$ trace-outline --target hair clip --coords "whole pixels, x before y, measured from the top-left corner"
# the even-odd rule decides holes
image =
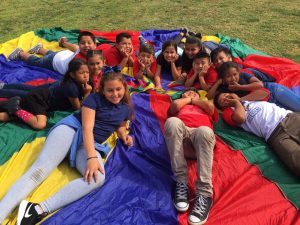
[[[103,66],[102,70],[103,74],[103,75],[107,75],[109,73],[116,73],[121,72],[121,70],[120,66],[116,65],[117,66]]]

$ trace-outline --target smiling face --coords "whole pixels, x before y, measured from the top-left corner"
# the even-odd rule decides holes
[[[184,51],[186,55],[187,55],[189,59],[193,59],[193,58],[196,54],[200,52],[200,48],[196,43],[192,44],[187,44],[189,43],[185,44],[185,46]]]
[[[79,84],[86,84],[88,82],[89,78],[89,73],[88,66],[86,65],[81,65],[79,69],[75,72],[70,73],[70,76]]]
[[[227,71],[223,79],[223,83],[227,85],[235,84],[239,82],[240,77],[240,73],[239,72],[236,68],[232,67],[230,67]]]
[[[232,61],[232,57],[228,54],[227,56],[226,53],[222,51],[223,52],[219,52],[214,60],[214,62],[213,62],[217,69],[218,68],[224,63],[227,62]]]
[[[88,58],[88,66],[89,70],[92,75],[96,75],[100,74],[103,66],[103,61],[101,57],[99,55],[95,54],[92,57]]]
[[[104,82],[103,93],[103,94],[108,101],[114,104],[118,104],[123,98],[125,94],[125,89],[124,84],[119,80],[115,79],[113,80],[107,80]]]
[[[171,61],[175,56],[176,58],[177,52],[174,46],[168,46],[168,48],[167,46],[163,52],[164,59],[167,61]]]
[[[141,62],[146,65],[151,65],[151,64],[153,60],[153,55],[149,53],[145,52],[140,52],[139,57],[138,57],[140,61]]]
[[[94,50],[96,47],[96,45],[93,40],[90,36],[82,36],[78,44],[79,45],[79,49],[81,53],[82,54],[86,56],[86,55],[89,49],[90,50]]]

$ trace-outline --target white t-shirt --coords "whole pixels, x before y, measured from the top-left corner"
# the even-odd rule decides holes
[[[67,72],[68,68],[68,65],[71,60],[75,57],[75,55],[79,53],[79,50],[78,50],[75,52],[73,52],[69,50],[64,50],[55,54],[52,64],[55,71],[56,71],[63,75]]]
[[[240,126],[245,130],[251,132],[260,137],[262,137],[267,141],[271,134],[281,121],[285,118],[288,113],[292,113],[292,111],[282,108],[273,103],[266,102],[262,101],[245,101],[241,103],[243,104],[246,112],[246,121]]]

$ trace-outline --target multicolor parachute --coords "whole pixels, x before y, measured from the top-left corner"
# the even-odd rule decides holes
[[[107,141],[111,149],[105,163],[106,180],[104,185],[81,199],[48,216],[42,223],[47,225],[62,224],[148,224],[187,224],[187,214],[177,214],[172,202],[172,190],[174,182],[163,134],[163,125],[167,117],[167,110],[170,103],[170,96],[177,99],[183,87],[179,85],[170,85],[170,80],[163,80],[164,91],[155,92],[151,80],[136,80],[128,75],[127,79],[130,88],[135,109],[135,120],[131,122],[131,132],[135,143],[133,147],[127,148],[113,134]],[[213,170],[214,202],[207,224],[224,225],[228,224],[267,225],[300,224],[300,180],[292,175],[267,146],[264,140],[238,129],[228,128],[221,119],[215,126],[215,131],[218,136],[214,153]],[[0,197],[1,199],[13,183],[28,169],[39,153],[49,129],[58,121],[72,112],[52,112],[46,130],[34,131],[19,122],[0,123]],[[76,43],[80,30],[64,30],[59,27],[28,32],[13,40],[0,44],[0,79],[4,83],[27,83],[35,85],[61,79],[61,75],[45,69],[29,66],[22,62],[6,61],[6,57],[17,45],[26,50],[38,43],[42,43],[48,49],[56,51],[61,50],[57,42],[61,36],[66,36],[70,42]],[[209,43],[230,45],[233,57],[241,57],[245,66],[256,68],[274,77],[276,81],[290,88],[300,96],[300,65],[288,59],[271,57],[246,45],[239,40],[217,34],[213,36],[204,36],[202,41]],[[39,202],[44,200],[70,181],[80,176],[75,170],[70,168],[66,159],[41,185],[28,196],[31,201]],[[154,44],[157,52],[165,40],[172,39],[178,34],[180,30],[145,30],[140,32],[130,31],[135,49],[139,46],[138,38],[141,34],[145,39]],[[106,32],[92,31],[103,47],[114,42],[116,34],[121,31]],[[192,160],[189,163],[189,185],[192,189],[195,178],[196,162]],[[16,211],[3,224],[16,224]],[[130,74],[130,69],[124,72]]]

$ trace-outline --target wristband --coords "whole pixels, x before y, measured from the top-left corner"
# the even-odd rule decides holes
[[[87,160],[94,158],[98,158],[98,156],[91,156],[93,157],[88,157]]]

